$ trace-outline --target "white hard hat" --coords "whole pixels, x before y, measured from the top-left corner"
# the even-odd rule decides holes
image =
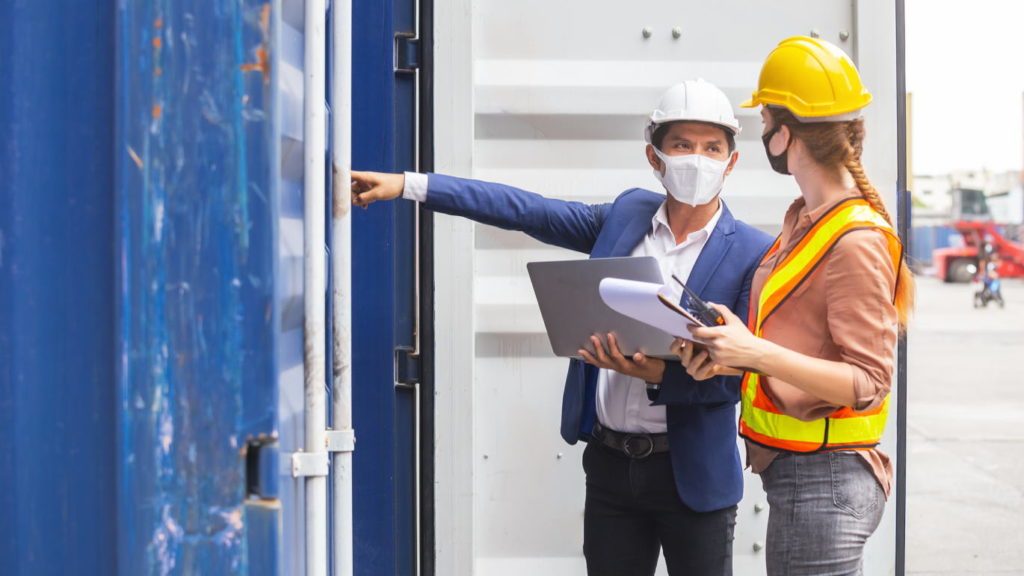
[[[651,143],[653,134],[658,126],[665,123],[681,121],[692,121],[710,123],[721,127],[734,135],[740,133],[740,125],[734,114],[732,106],[727,97],[717,86],[698,78],[674,85],[664,92],[657,106],[650,116],[645,132],[646,142]]]

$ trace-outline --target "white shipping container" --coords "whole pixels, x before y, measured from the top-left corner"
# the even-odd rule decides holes
[[[619,192],[634,186],[659,189],[644,156],[643,125],[662,90],[675,82],[700,77],[720,86],[737,106],[756,86],[761,62],[778,42],[793,35],[817,35],[842,47],[853,56],[874,99],[867,111],[866,170],[895,215],[898,160],[896,1],[732,0],[699,3],[662,0],[628,3],[600,0],[544,1],[435,0],[435,159],[438,172],[506,183],[549,196],[595,203],[611,201]],[[436,484],[437,574],[561,576],[586,573],[581,548],[585,480],[580,462],[583,445],[567,446],[558,434],[566,360],[553,357],[526,272],[527,261],[580,258],[584,255],[546,246],[524,236],[438,214],[436,222],[437,453]],[[759,110],[737,109],[743,129],[737,140],[740,160],[722,196],[737,217],[774,235],[790,202],[799,195],[793,179],[772,173],[762,148]],[[736,575],[764,574],[763,542],[768,512],[758,478],[747,473],[734,544]],[[889,574],[895,570],[895,493],[882,524],[867,547],[866,574]],[[895,459],[895,409],[882,448]]]

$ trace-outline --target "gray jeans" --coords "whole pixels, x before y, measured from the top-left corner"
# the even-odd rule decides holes
[[[767,575],[772,576],[792,576],[859,575],[863,573],[863,551],[866,541],[878,526],[884,511],[885,497],[883,490],[863,459],[851,450],[811,454],[781,454],[760,474],[770,507],[766,551]]]

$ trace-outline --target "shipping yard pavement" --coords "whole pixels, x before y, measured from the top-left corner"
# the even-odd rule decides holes
[[[1003,294],[1007,304],[1003,310],[992,302],[986,309],[973,309],[971,299],[977,284],[946,284],[923,276],[919,281],[917,308],[908,339],[908,443],[906,561],[907,575],[1024,575],[1024,281],[1004,279]]]

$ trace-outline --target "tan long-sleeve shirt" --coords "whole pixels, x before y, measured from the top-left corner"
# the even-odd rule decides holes
[[[808,356],[847,363],[853,370],[853,386],[856,402],[851,408],[862,411],[877,407],[890,393],[898,328],[897,312],[893,304],[896,276],[884,234],[876,230],[858,230],[849,233],[839,240],[825,258],[763,325],[762,336],[775,343]],[[837,203],[830,203],[808,212],[802,197],[793,203],[786,214],[780,239],[780,248],[760,265],[752,281],[751,300],[755,301],[776,264],[787,256],[816,221]],[[762,379],[763,390],[784,414],[805,421],[821,419],[839,408],[777,378],[767,377]],[[889,457],[877,449],[856,451],[865,459],[888,496],[891,487],[892,467]],[[759,473],[768,467],[780,452],[747,441],[748,462],[754,472]],[[854,189],[849,196],[858,195]]]

